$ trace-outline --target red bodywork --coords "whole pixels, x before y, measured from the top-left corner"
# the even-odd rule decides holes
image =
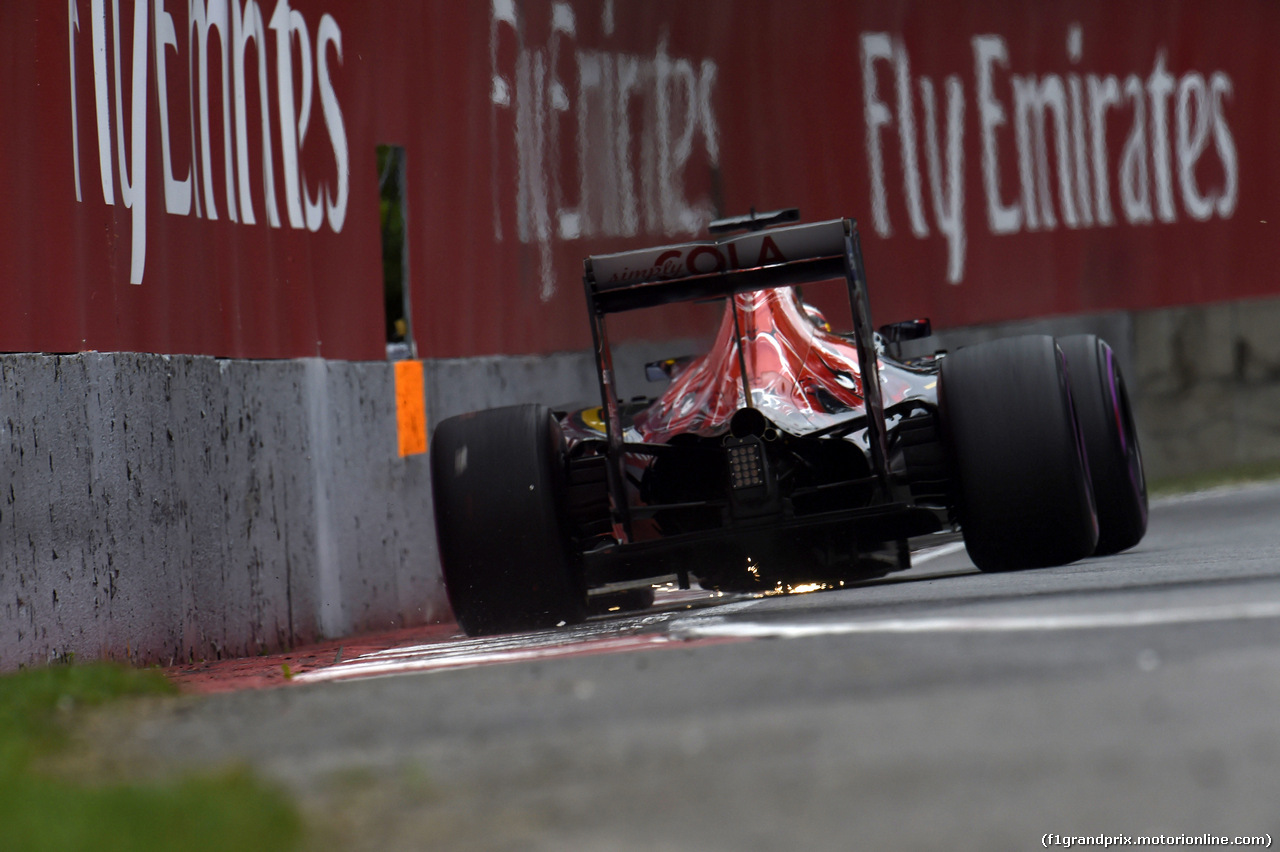
[[[735,337],[735,318],[728,301],[710,350],[678,372],[665,392],[634,417],[633,426],[645,442],[663,442],[678,434],[690,433],[705,436],[722,434],[734,412],[745,406],[742,370],[745,364],[753,405],[782,431],[801,436],[843,420],[863,407],[862,377],[854,342],[827,329],[820,315],[802,302],[796,289],[787,287],[741,294],[734,297],[744,350],[740,361]],[[882,385],[887,405],[931,386],[936,376],[919,374],[882,361]]]

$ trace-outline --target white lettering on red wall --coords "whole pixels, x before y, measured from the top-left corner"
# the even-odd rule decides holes
[[[491,0],[490,54],[492,71],[491,100],[494,119],[494,226],[496,238],[504,239],[503,202],[511,186],[502,176],[501,160],[515,148],[515,236],[521,243],[538,245],[541,297],[546,301],[555,291],[551,241],[603,237],[694,235],[711,219],[712,203],[708,198],[689,198],[684,175],[694,164],[711,170],[719,166],[718,129],[711,101],[718,69],[714,60],[671,55],[665,35],[649,54],[618,52],[578,44],[579,25],[576,9],[568,2],[552,2],[546,44],[529,45],[515,0]],[[604,2],[600,27],[606,38],[613,33],[613,3]],[[499,137],[498,115],[506,119]]]
[[[343,229],[349,195],[349,154],[344,120],[332,80],[343,59],[342,32],[333,16],[322,14],[313,37],[306,18],[286,0],[278,0],[268,20],[257,0],[187,0],[187,31],[179,33],[164,0],[136,0],[132,5],[132,50],[127,58],[121,53],[121,0],[91,0],[89,26],[94,58],[92,69],[76,68],[76,40],[82,36],[78,0],[68,0],[72,133],[76,197],[81,202],[80,131],[76,106],[77,73],[92,73],[96,138],[103,202],[116,204],[115,185],[119,181],[121,203],[132,211],[130,283],[141,284],[145,273],[148,157],[147,140],[148,69],[155,68],[165,212],[256,226],[259,215],[254,205],[251,180],[259,173],[266,221],[271,228],[283,227],[279,204],[282,193],[288,227],[316,232],[325,221],[335,233]],[[311,131],[316,97],[335,166],[334,181],[309,181],[299,159]],[[190,127],[176,126],[170,122],[170,94],[187,101]],[[190,134],[190,161],[175,164],[172,139],[184,131]],[[220,103],[210,103],[210,67],[220,70]],[[220,109],[221,139],[210,136],[210,109]],[[257,85],[258,115],[248,112],[247,87]],[[222,186],[214,186],[214,158],[221,157]],[[276,181],[275,162],[282,163],[282,186]],[[260,146],[256,156],[249,135],[255,131]]]
[[[1066,32],[1066,73],[1034,74],[1011,66],[1009,46],[1001,35],[985,34],[972,37],[973,79],[970,96],[960,75],[947,76],[940,96],[931,77],[911,75],[910,57],[902,40],[885,33],[863,32],[860,41],[866,140],[874,228],[881,237],[894,234],[890,210],[897,184],[885,171],[886,146],[896,144],[901,170],[900,197],[913,235],[925,240],[935,227],[948,242],[947,281],[962,282],[965,264],[965,116],[969,102],[976,112],[985,221],[992,235],[1071,229],[1177,222],[1182,214],[1194,221],[1232,217],[1236,207],[1240,181],[1236,146],[1225,109],[1235,90],[1231,77],[1222,71],[1170,70],[1165,49],[1156,50],[1150,70],[1120,75],[1089,73],[1083,65],[1083,29],[1075,24]],[[1124,128],[1124,143],[1117,152],[1107,146],[1114,127]],[[1005,162],[1016,162],[1016,182],[1002,182]]]

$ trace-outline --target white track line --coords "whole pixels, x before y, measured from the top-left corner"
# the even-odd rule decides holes
[[[1132,627],[1216,621],[1273,618],[1280,618],[1280,602],[1247,603],[1110,613],[1046,615],[1042,616],[937,617],[797,624],[791,623],[738,622],[711,620],[699,624],[695,619],[683,619],[671,625],[672,635],[693,638],[801,638],[832,635],[961,632],[993,632],[1040,631]]]
[[[299,683],[338,680],[353,677],[383,676],[416,672],[463,668],[498,663],[525,662],[586,654],[612,653],[658,647],[682,641],[662,633],[583,640],[558,644],[536,644],[523,647],[493,647],[485,649],[477,643],[457,643],[463,647],[444,644],[421,649],[414,655],[414,649],[399,650],[393,653],[374,653],[334,665],[297,674],[292,678]]]
[[[955,541],[917,552],[912,554],[911,559],[912,568],[919,565],[937,558],[955,553],[964,550],[965,546],[963,541]]]

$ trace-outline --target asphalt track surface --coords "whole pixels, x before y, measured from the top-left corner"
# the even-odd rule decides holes
[[[500,850],[1011,850],[1054,847],[1054,838],[1111,836],[1115,847],[1143,835],[1280,838],[1280,483],[1156,501],[1147,538],[1130,553],[1016,574],[980,575],[956,543],[927,544],[910,572],[836,592],[761,598],[670,595],[653,611],[540,634],[470,641],[441,632],[398,635],[390,647],[306,657],[287,686],[185,698],[138,721],[118,747],[170,766],[242,761],[294,790],[336,848]]]

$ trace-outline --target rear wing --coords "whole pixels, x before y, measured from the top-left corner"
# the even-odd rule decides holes
[[[856,238],[856,226],[851,219],[838,219],[821,222],[771,228],[705,241],[698,241],[588,257],[585,261],[584,284],[593,313],[604,314],[685,301],[728,296],[737,293],[845,277],[851,272],[853,242]]]
[[[589,257],[584,261],[584,283],[589,309],[609,455],[607,470],[615,539],[623,543],[633,540],[630,512],[625,486],[623,429],[606,323],[607,314],[686,301],[733,296],[739,293],[841,278],[846,280],[853,321],[853,337],[861,367],[871,465],[887,501],[890,491],[885,415],[858,232],[852,219],[836,219],[822,222],[765,228],[734,236]],[[745,405],[752,405],[736,305],[731,301]],[[745,226],[755,228],[759,223],[754,214]]]

